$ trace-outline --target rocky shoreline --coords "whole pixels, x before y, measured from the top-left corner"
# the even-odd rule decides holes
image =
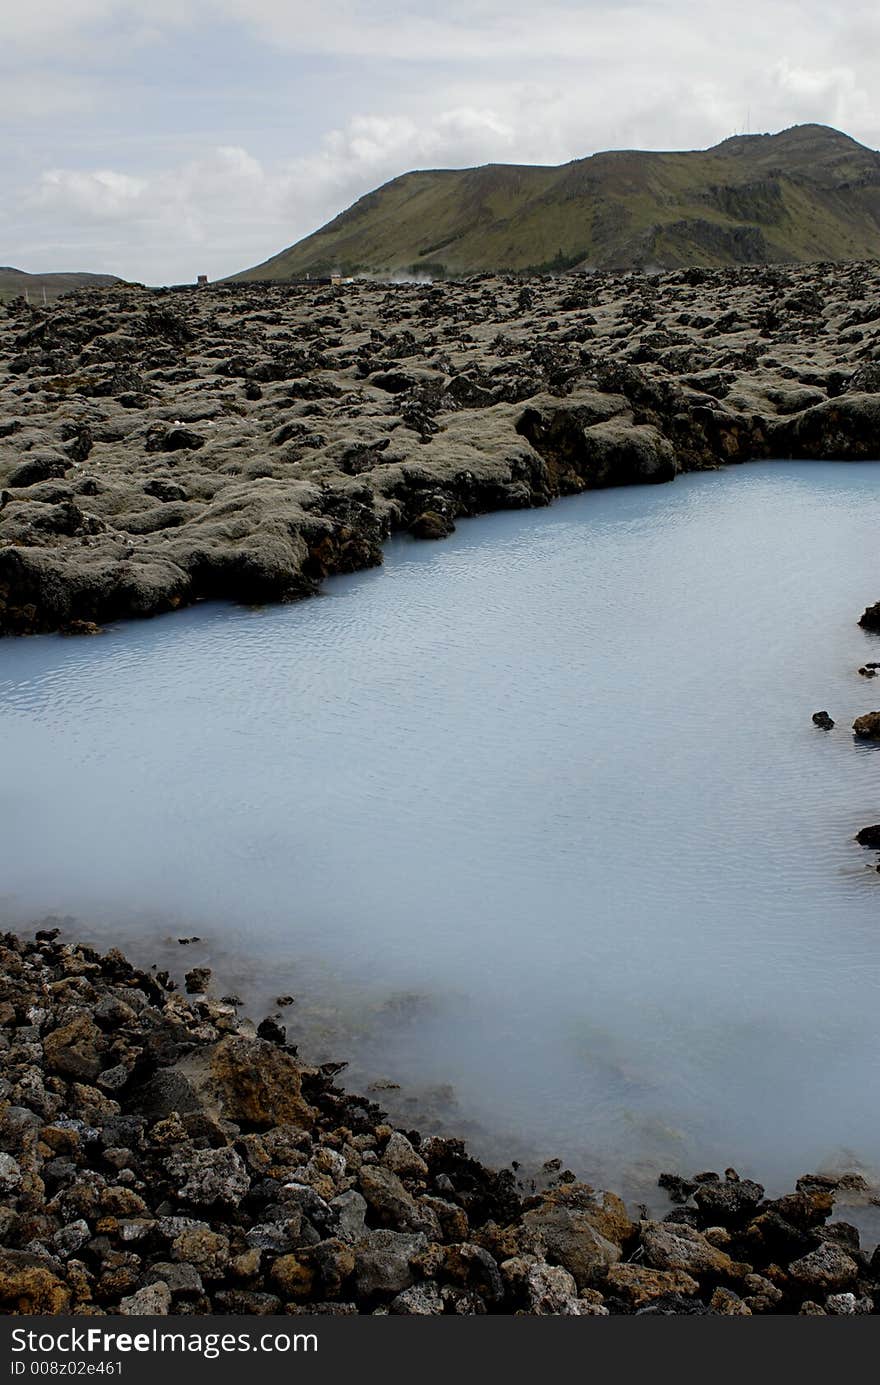
[[[666,482],[683,472],[760,458],[869,459],[880,455],[880,266],[867,263],[684,270],[663,274],[482,277],[458,283],[387,285],[359,282],[336,287],[224,284],[198,289],[154,290],[128,285],[78,292],[45,309],[18,301],[0,308],[0,635],[56,630],[87,633],[117,618],[152,615],[211,597],[255,603],[307,596],[329,575],[376,565],[392,531],[442,539],[461,517],[497,509],[547,505],[554,497],[601,486]]]
[[[43,929],[32,942],[12,933],[0,936],[0,1309],[5,1314],[439,1314],[634,1315],[866,1314],[880,1306],[880,1251],[863,1252],[856,1227],[832,1217],[836,1195],[858,1193],[875,1202],[860,1176],[805,1175],[789,1195],[767,1200],[760,1185],[732,1171],[660,1178],[674,1206],[661,1221],[631,1210],[613,1193],[596,1191],[556,1166],[542,1191],[520,1186],[513,1169],[492,1170],[470,1157],[460,1141],[391,1128],[376,1105],[335,1086],[336,1063],[317,1068],[302,1062],[275,1018],[256,1026],[239,1016],[235,998],[213,999],[204,968],[188,972],[185,996],[166,973],[138,970],[115,948],[104,955]]]

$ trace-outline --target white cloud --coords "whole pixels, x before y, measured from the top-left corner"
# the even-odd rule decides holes
[[[32,217],[85,228],[87,241],[112,228],[125,233],[126,261],[107,266],[111,271],[159,282],[203,272],[221,276],[265,257],[321,224],[357,196],[414,164],[466,164],[478,158],[494,140],[509,148],[515,142],[515,131],[491,111],[464,108],[441,112],[431,122],[418,122],[402,116],[357,116],[343,129],[329,132],[317,151],[268,168],[243,147],[223,146],[205,152],[204,157],[137,178],[115,169],[45,171],[24,197],[24,209]]]
[[[491,161],[556,163],[607,147],[702,148],[740,129],[769,130],[812,119],[836,125],[870,144],[880,143],[880,116],[873,98],[880,81],[880,25],[874,1],[854,0],[840,15],[816,0],[741,0],[735,10],[721,0],[555,0],[545,9],[523,0],[448,0],[442,11],[422,0],[340,0],[322,9],[301,0],[65,0],[33,0],[8,15],[0,64],[0,114],[23,117],[22,141],[16,153],[0,150],[0,171],[8,194],[0,208],[0,259],[34,268],[80,264],[155,281],[228,273],[264,258],[313,229],[371,188],[412,167],[460,166]],[[167,155],[176,128],[185,154]],[[68,136],[63,113],[76,114]]]
[[[148,180],[109,170],[98,170],[92,173],[60,170],[51,170],[44,173],[32,197],[32,203],[51,212],[58,211],[101,221],[122,219],[127,220],[138,205],[148,187]]]

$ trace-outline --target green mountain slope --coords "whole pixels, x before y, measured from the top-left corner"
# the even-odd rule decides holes
[[[492,270],[525,271],[558,268],[666,268],[789,261],[874,259],[880,257],[880,155],[838,131],[819,125],[801,125],[774,135],[735,136],[706,151],[675,153],[620,151],[602,153],[558,167],[493,165],[471,169],[410,172],[366,195],[312,235],[235,278],[281,280],[306,274],[416,272],[453,275]]]
[[[42,303],[44,290],[47,301],[52,301],[63,293],[78,288],[107,286],[120,281],[116,276],[84,273],[63,273],[31,274],[8,266],[0,268],[0,302],[28,293],[33,304]]]

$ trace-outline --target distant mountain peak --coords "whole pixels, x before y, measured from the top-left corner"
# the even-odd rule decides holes
[[[19,296],[33,294],[39,298],[45,296],[47,302],[52,301],[63,293],[79,288],[92,287],[105,287],[121,281],[116,276],[83,272],[56,272],[41,274],[29,273],[10,266],[0,267],[0,303]]]
[[[599,153],[557,167],[491,164],[476,168],[414,171],[394,179],[366,195],[313,234],[236,278],[280,280],[339,271],[345,274],[454,276],[487,271],[540,272],[578,268],[630,268],[869,259],[880,258],[880,155],[833,127],[808,122],[773,134],[737,134],[706,150],[679,152],[616,150]]]

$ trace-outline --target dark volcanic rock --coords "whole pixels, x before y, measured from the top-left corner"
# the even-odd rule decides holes
[[[866,608],[859,620],[859,625],[868,630],[875,632],[880,632],[880,601]]]
[[[438,540],[449,536],[454,530],[454,523],[447,517],[436,511],[426,510],[416,517],[410,526],[410,532],[417,538]]]
[[[180,426],[173,427],[166,430],[159,425],[147,434],[146,447],[148,452],[156,451],[171,452],[187,449],[195,450],[204,446],[206,441],[204,437],[190,429]]]
[[[325,576],[379,563],[384,541],[395,529],[434,539],[450,532],[459,516],[536,505],[591,487],[671,481],[678,473],[769,456],[859,458],[876,456],[880,406],[875,358],[880,354],[879,269],[871,265],[774,266],[725,270],[678,271],[654,276],[603,274],[489,278],[424,286],[353,282],[329,298],[318,286],[236,283],[168,292],[125,285],[73,294],[44,309],[21,303],[0,307],[0,471],[0,634],[101,626],[122,616],[153,615],[206,597],[256,602],[299,598],[315,592]],[[38,491],[53,481],[68,491]]]
[[[764,1190],[762,1186],[751,1180],[728,1176],[727,1179],[702,1183],[698,1185],[693,1195],[696,1204],[706,1223],[710,1225],[735,1226],[747,1220],[764,1198]]]

